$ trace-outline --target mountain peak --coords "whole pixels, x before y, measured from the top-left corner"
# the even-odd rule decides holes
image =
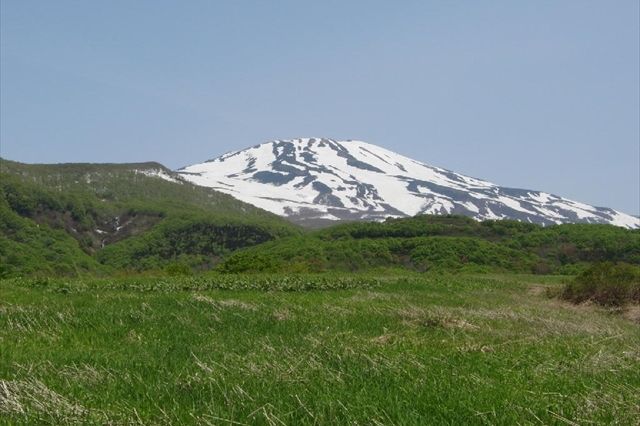
[[[488,182],[422,163],[376,145],[357,140],[341,140],[317,137],[309,137],[268,141],[243,150],[228,153],[203,163],[182,168],[179,172],[185,179],[199,185],[213,188],[264,209],[302,223],[311,223],[324,220],[381,220],[387,217],[404,217],[419,214],[458,214],[472,217],[478,220],[495,219],[512,219],[545,225],[564,223],[607,223],[630,228],[640,228],[640,219],[610,209],[591,206],[539,191],[502,187]]]

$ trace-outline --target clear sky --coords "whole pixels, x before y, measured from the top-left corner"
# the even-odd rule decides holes
[[[49,1],[1,0],[0,5],[0,137],[2,157],[25,162],[126,162],[155,160],[175,169],[271,139],[311,136],[365,140],[419,160],[506,186],[543,190],[596,205],[612,207],[633,214],[640,214],[640,4],[639,0],[465,1],[390,0],[158,1]]]

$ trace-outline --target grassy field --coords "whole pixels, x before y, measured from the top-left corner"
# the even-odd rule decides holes
[[[484,276],[407,276],[389,278],[317,277],[151,278],[112,280],[5,280],[0,283],[0,424],[54,423],[137,424],[535,424],[638,424],[640,413],[640,327],[630,313],[613,312],[590,306],[568,304],[547,296],[561,285],[563,278],[508,275]]]

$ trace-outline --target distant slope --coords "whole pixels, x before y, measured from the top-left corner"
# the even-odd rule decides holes
[[[508,219],[545,225],[565,223],[599,223],[631,228],[640,228],[640,220],[629,215],[608,208],[592,206],[539,191],[502,187],[485,181],[424,164],[375,145],[355,140],[344,141],[322,138],[304,138],[288,140],[275,140],[224,155],[204,163],[192,165],[178,171],[185,179],[202,186],[214,188],[246,202],[307,225],[316,225],[337,220],[378,220],[388,217],[405,217],[420,214],[453,214],[469,216],[477,220]]]
[[[478,222],[464,216],[436,216],[424,215],[412,218],[390,219],[384,222],[353,223],[336,226],[302,236],[282,239],[238,251],[226,259],[218,268],[221,272],[294,272],[361,271],[394,268],[422,271],[507,271],[531,273],[575,273],[593,261],[621,261],[640,264],[640,230],[630,230],[610,225],[566,224],[544,227],[512,221],[492,221]]]
[[[15,209],[15,200],[10,201],[5,190],[6,186],[6,176],[2,175],[2,184],[0,191],[0,278],[15,275],[31,275],[35,274],[48,275],[76,275],[84,273],[101,271],[101,265],[80,247],[79,242],[63,230],[53,228],[45,224],[40,224],[30,218],[21,216]]]
[[[162,268],[173,262],[180,262],[192,267],[207,268],[218,262],[220,257],[235,249],[298,233],[294,226],[277,216],[213,190],[192,185],[158,163],[120,164],[85,164],[29,165],[0,159],[0,259],[6,274],[42,272],[78,273],[126,269],[140,270]]]

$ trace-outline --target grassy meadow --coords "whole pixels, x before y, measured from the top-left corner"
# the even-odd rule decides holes
[[[266,425],[327,424],[638,424],[640,413],[640,329],[636,307],[614,311],[588,304],[574,305],[554,297],[567,279],[559,276],[434,274],[409,273],[389,275],[214,276],[154,278],[90,279],[7,279],[0,282],[0,424],[262,424]]]

